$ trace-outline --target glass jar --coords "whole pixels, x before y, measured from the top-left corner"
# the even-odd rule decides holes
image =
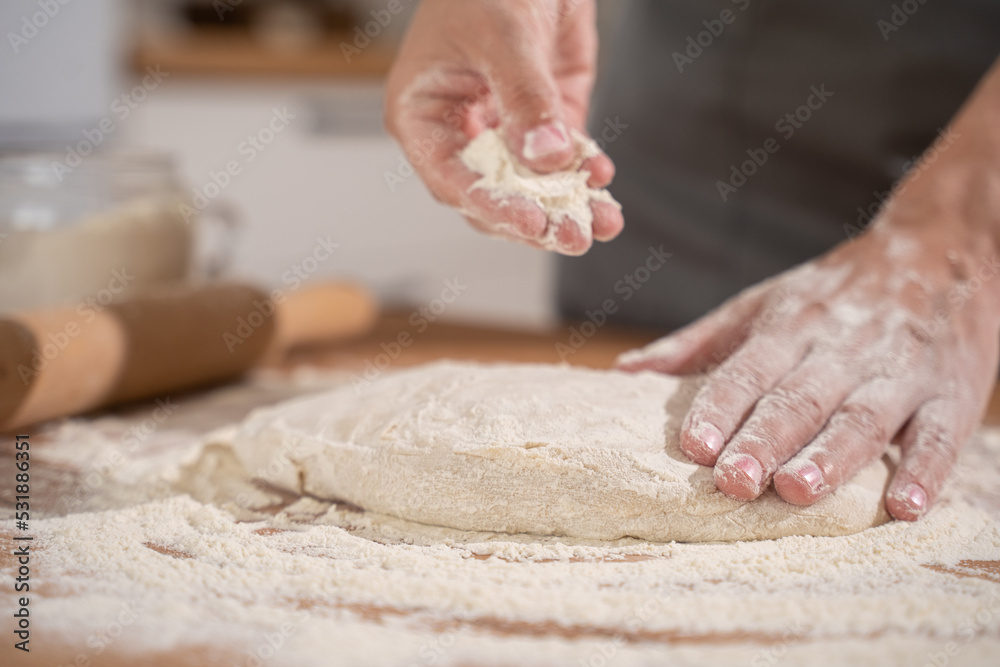
[[[182,193],[173,161],[166,155],[149,153],[95,154],[79,160],[76,166],[67,166],[64,155],[34,153],[0,156],[0,312],[97,301],[104,305],[143,288],[182,281],[191,277],[194,252],[194,225],[181,213]]]

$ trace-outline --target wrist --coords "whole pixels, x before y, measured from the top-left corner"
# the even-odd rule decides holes
[[[933,147],[897,188],[880,216],[877,226],[891,233],[920,240],[922,244],[934,244],[943,251],[965,255],[989,256],[998,253],[1000,246],[1000,159],[989,160],[978,154],[968,154],[956,141],[954,146],[942,146],[937,153]]]
[[[927,238],[933,238],[944,247],[957,246],[980,255],[997,252],[1000,247],[1000,161],[1000,125],[995,121],[1000,106],[1000,60],[998,60],[957,115],[893,191],[889,205],[883,213],[886,226],[902,232],[911,231]]]
[[[957,143],[932,164],[916,167],[891,198],[872,231],[885,241],[885,260],[899,271],[915,271],[932,291],[947,293],[948,308],[954,305],[959,293],[963,305],[968,302],[978,302],[981,315],[1000,314],[1000,219],[995,212],[1000,211],[1000,162],[989,163],[975,155],[964,154]]]

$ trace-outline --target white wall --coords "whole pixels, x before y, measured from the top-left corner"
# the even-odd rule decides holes
[[[553,258],[543,252],[487,238],[469,228],[459,215],[433,201],[415,174],[391,193],[384,172],[399,169],[400,150],[380,129],[378,88],[330,84],[276,84],[170,78],[150,93],[116,133],[117,142],[168,150],[177,155],[188,186],[203,186],[232,159],[243,169],[220,196],[238,206],[245,227],[235,257],[234,273],[280,287],[282,274],[311,253],[320,235],[341,245],[332,259],[322,264],[312,278],[348,277],[372,286],[387,301],[421,305],[440,295],[446,279],[456,279],[470,286],[447,312],[449,317],[535,327],[552,322]],[[297,117],[250,163],[239,151],[240,143],[266,126],[275,108],[286,108]],[[337,126],[322,132],[316,131],[317,124]]]
[[[0,148],[33,143],[48,144],[71,140],[91,121],[104,115],[121,87],[119,72],[121,64],[120,15],[117,0],[4,0],[0,5],[0,83]]]
[[[544,253],[487,238],[471,230],[457,214],[434,203],[415,175],[392,193],[385,183],[384,173],[399,167],[400,150],[380,129],[378,89],[333,83],[274,83],[168,77],[124,120],[111,108],[115,98],[129,91],[136,82],[120,76],[128,43],[123,37],[136,29],[129,16],[136,4],[119,0],[4,0],[0,5],[0,25],[6,43],[0,45],[0,148],[74,144],[103,117],[113,119],[116,128],[107,145],[159,148],[176,155],[188,186],[202,186],[230,160],[244,161],[239,144],[266,125],[275,107],[286,107],[298,116],[225,190],[222,197],[240,209],[244,230],[235,249],[234,274],[281,287],[283,274],[311,253],[318,237],[328,235],[341,246],[334,257],[320,266],[313,279],[347,277],[371,285],[388,303],[425,304],[439,294],[445,280],[457,278],[470,286],[447,315],[511,325],[544,325],[553,321],[554,258]],[[15,52],[7,32],[20,33],[39,11],[39,2],[59,10]],[[609,24],[621,0],[602,0],[602,24]],[[358,0],[362,8],[381,8],[378,0]],[[405,24],[404,19],[391,27],[398,36]]]

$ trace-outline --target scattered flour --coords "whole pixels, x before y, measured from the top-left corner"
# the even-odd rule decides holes
[[[166,662],[260,666],[599,665],[867,665],[912,664],[993,665],[1000,648],[1000,500],[996,482],[1000,465],[1000,431],[982,428],[962,454],[955,475],[937,507],[918,523],[891,522],[853,535],[720,544],[655,543],[626,538],[612,542],[463,531],[418,524],[308,497],[297,497],[250,482],[263,471],[244,469],[228,444],[233,428],[200,435],[241,418],[250,408],[290,397],[296,389],[272,380],[184,401],[172,416],[134,444],[128,437],[149,413],[69,422],[33,437],[32,480],[47,469],[45,490],[74,495],[79,485],[90,493],[68,516],[32,514],[32,647],[54,664],[141,664],[151,652],[171,656]],[[14,609],[10,586],[0,594],[3,609]],[[7,539],[14,530],[10,511],[0,528]],[[14,566],[9,558],[0,562],[8,575]],[[322,384],[311,375],[310,390]],[[337,376],[326,387],[347,381]]]
[[[621,208],[607,190],[592,188],[586,185],[591,173],[580,168],[585,160],[600,153],[595,142],[574,130],[570,134],[576,146],[578,158],[569,170],[540,175],[526,167],[509,151],[498,129],[486,129],[474,138],[461,153],[463,164],[471,171],[482,176],[470,187],[486,190],[492,199],[499,200],[519,196],[537,204],[547,215],[549,224],[541,243],[547,250],[558,250],[559,246],[556,235],[561,225],[574,223],[586,239],[592,239],[593,213],[590,206],[594,202],[604,202]]]

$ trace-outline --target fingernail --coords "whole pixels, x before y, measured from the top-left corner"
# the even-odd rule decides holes
[[[553,122],[538,127],[526,133],[523,151],[523,158],[533,160],[563,151],[570,147],[569,136],[562,122]]]
[[[903,489],[903,501],[916,513],[921,514],[925,511],[927,502],[927,496],[925,491],[922,487],[915,483],[910,483]]]
[[[730,461],[730,465],[744,474],[753,489],[759,488],[762,478],[763,471],[761,465],[754,457],[744,454],[738,456]]]
[[[692,436],[714,455],[721,453],[724,443],[724,439],[720,430],[710,423],[703,422],[692,428]]]
[[[823,482],[823,476],[821,470],[814,463],[809,463],[802,466],[798,472],[799,477],[807,484],[814,493],[818,492]]]

